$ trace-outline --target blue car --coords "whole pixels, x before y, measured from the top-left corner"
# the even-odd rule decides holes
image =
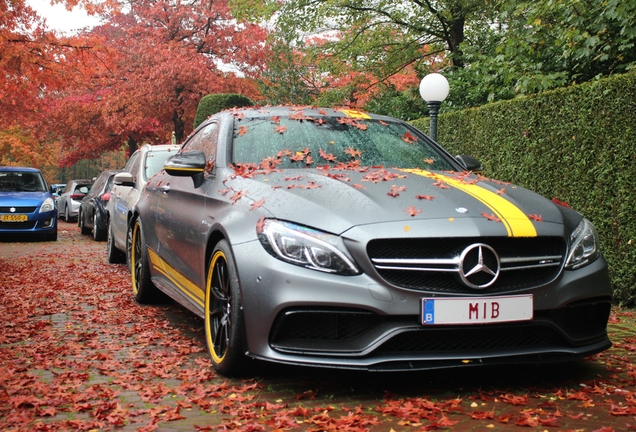
[[[39,235],[48,240],[57,241],[57,211],[51,188],[47,184],[41,172],[36,168],[0,166],[0,238],[11,236],[20,237],[30,235]]]

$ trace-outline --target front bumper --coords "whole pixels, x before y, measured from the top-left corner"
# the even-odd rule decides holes
[[[56,232],[57,228],[57,209],[53,210],[54,211],[39,213],[40,212],[27,213],[28,220],[23,222],[4,222],[0,221],[0,234],[51,234]]]
[[[246,327],[248,356],[281,363],[374,370],[424,369],[472,364],[487,364],[570,360],[594,354],[611,347],[606,328],[611,306],[611,291],[606,263],[602,257],[590,265],[575,271],[563,271],[560,276],[545,286],[518,292],[522,294],[534,294],[534,320],[514,323],[449,326],[424,326],[420,324],[421,297],[443,295],[393,286],[385,282],[377,273],[369,272],[355,276],[341,276],[323,273],[285,263],[272,257],[255,241],[233,246],[239,275]]]

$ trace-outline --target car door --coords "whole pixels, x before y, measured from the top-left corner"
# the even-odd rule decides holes
[[[126,248],[126,239],[128,227],[128,221],[127,217],[129,208],[128,203],[131,199],[131,195],[136,193],[135,187],[129,185],[119,184],[115,184],[111,193],[111,198],[112,204],[110,204],[111,213],[110,216],[112,233],[115,241],[116,247],[124,252]],[[124,171],[132,174],[135,181],[138,174],[141,161],[141,152],[137,151],[131,157],[125,167]]]
[[[85,206],[82,209],[82,216],[84,223],[86,227],[93,227],[94,214],[95,214],[96,201],[101,193],[108,178],[108,174],[102,174],[97,180],[91,187],[88,193],[85,198],[87,202]]]
[[[212,171],[216,157],[216,146],[218,138],[218,123],[211,123],[198,131],[185,143],[181,151],[201,150],[206,154],[207,164],[204,185],[195,189],[192,177],[176,177],[162,174],[161,183],[158,187],[159,191],[153,191],[153,213],[158,221],[154,234],[158,242],[159,254],[164,261],[164,271],[169,274],[175,273],[178,287],[194,302],[202,306],[205,262],[205,243],[210,226],[203,222],[202,214],[205,210],[205,182],[215,181]]]

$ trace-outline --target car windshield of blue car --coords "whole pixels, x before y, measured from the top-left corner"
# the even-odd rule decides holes
[[[233,164],[259,164],[263,161],[277,159],[277,168],[299,168],[346,164],[355,161],[361,166],[379,166],[401,168],[417,168],[435,170],[457,170],[440,152],[403,124],[372,119],[353,119],[345,117],[330,117],[324,116],[301,121],[287,118],[245,118],[235,122],[232,158]]]
[[[0,172],[0,191],[11,192],[44,192],[47,190],[46,185],[41,175],[35,172],[21,172],[18,171],[14,172]]]

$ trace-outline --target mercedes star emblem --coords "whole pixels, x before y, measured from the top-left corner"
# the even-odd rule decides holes
[[[469,287],[477,289],[481,289],[489,287],[497,280],[500,270],[500,263],[498,255],[493,248],[485,244],[480,243],[471,245],[464,249],[460,257],[459,274],[463,282]]]

